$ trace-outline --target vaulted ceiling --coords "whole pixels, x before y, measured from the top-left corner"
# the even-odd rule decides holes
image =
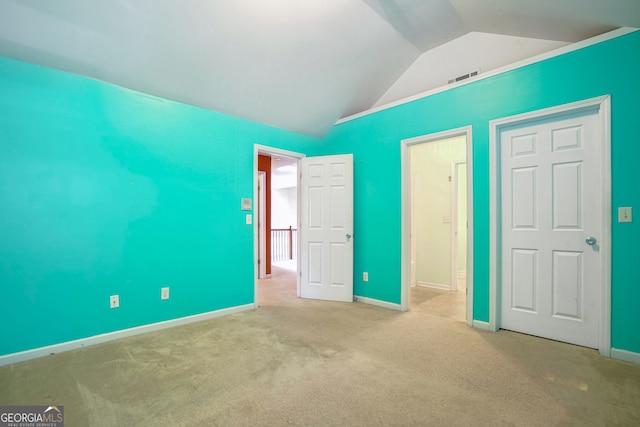
[[[470,71],[485,71],[621,27],[640,27],[640,0],[258,0],[0,0],[0,55],[93,78],[135,90],[310,135],[323,136],[339,118],[446,84],[447,80]]]

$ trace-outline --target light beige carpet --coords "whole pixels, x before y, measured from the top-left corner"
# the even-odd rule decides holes
[[[295,280],[293,274],[275,269],[273,278],[260,282],[261,309],[160,331],[0,368],[0,404],[39,405],[64,404],[67,426],[522,426],[640,426],[640,366],[600,357],[597,351],[510,332],[490,333],[472,329],[447,313],[432,312],[422,304],[443,295],[414,295],[414,311],[402,313],[362,304],[302,300],[295,297]]]

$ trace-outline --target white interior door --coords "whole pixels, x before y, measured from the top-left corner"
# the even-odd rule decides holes
[[[598,348],[599,302],[602,261],[598,240],[602,237],[601,153],[600,126],[597,112],[582,112],[503,129],[500,134],[502,198],[501,210],[502,226],[501,324],[502,328],[594,348]]]
[[[300,289],[302,298],[318,299],[349,302],[353,301],[353,155],[339,155],[302,158],[301,163],[301,222],[300,226],[301,240]]]

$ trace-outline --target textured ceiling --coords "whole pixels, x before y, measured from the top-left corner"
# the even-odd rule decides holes
[[[213,0],[207,1],[195,0],[0,0],[0,55],[97,79],[139,91],[314,136],[323,136],[339,118],[363,111],[386,100],[425,90],[425,86],[444,84],[444,66],[449,74],[462,69],[466,50],[470,54],[478,43],[469,41],[473,34],[489,33],[520,38],[529,44],[529,51],[520,48],[525,44],[518,40],[502,41],[500,61],[485,59],[481,68],[512,62],[525,55],[558,46],[547,41],[574,42],[623,26],[640,27],[640,0],[482,0]],[[449,55],[443,48],[458,39],[456,55]],[[424,79],[411,77],[418,68]],[[393,92],[399,84],[403,90]]]

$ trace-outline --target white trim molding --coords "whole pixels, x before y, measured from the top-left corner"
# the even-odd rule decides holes
[[[399,311],[407,311],[402,309],[402,305],[397,304],[384,301],[366,297],[360,296],[354,296],[354,301],[379,307]]]
[[[501,209],[500,154],[500,133],[504,127],[524,124],[545,119],[549,119],[583,111],[593,111],[598,113],[601,132],[602,154],[601,164],[602,180],[602,236],[601,240],[602,256],[602,268],[600,292],[598,349],[603,356],[610,357],[611,347],[611,205],[611,140],[610,95],[598,97],[503,118],[490,121],[489,125],[490,129],[490,178],[490,236],[489,329],[495,331],[499,329],[501,324],[500,313],[501,254],[500,241],[501,220],[500,215]]]
[[[493,331],[490,327],[489,323],[487,322],[477,320],[473,320],[472,325],[473,328],[479,329],[481,330],[493,332]]]
[[[610,353],[611,358],[620,360],[637,364],[640,364],[640,353],[637,353],[619,349],[611,348],[611,355]]]
[[[335,124],[339,124],[353,120],[395,107],[450,90],[501,74],[521,68],[575,51],[629,34],[640,30],[639,28],[624,27],[569,45],[526,59],[486,72],[454,84],[443,86],[430,90],[396,101],[339,119]]]
[[[473,184],[473,135],[471,126],[457,128],[407,139],[401,141],[401,281],[401,306],[403,311],[409,311],[410,307],[411,272],[411,192],[410,147],[421,144],[459,137],[466,137],[467,190],[467,280],[466,315],[466,322],[469,326],[473,326],[473,277],[474,247]]]
[[[453,286],[452,284],[446,285],[448,284],[435,283],[431,282],[417,281],[417,286],[435,289],[451,291],[453,290]]]
[[[254,309],[254,303],[238,306],[184,317],[150,324],[75,340],[11,354],[0,356],[0,366],[8,365],[33,359],[99,344],[123,338],[174,327],[211,319]]]

